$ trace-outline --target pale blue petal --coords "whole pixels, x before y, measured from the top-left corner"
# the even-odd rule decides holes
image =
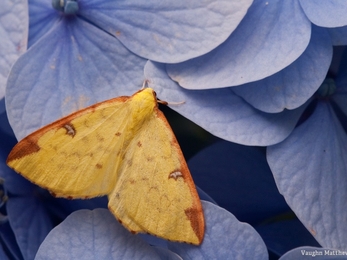
[[[347,15],[346,17],[347,9],[347,2],[344,0],[313,0],[315,1],[307,0],[299,0],[302,7],[305,13],[312,23],[322,27],[339,27],[347,25]]]
[[[180,243],[169,243],[169,249],[181,256],[184,259],[258,259],[256,260],[268,259],[268,254],[264,243],[260,236],[249,224],[240,222],[229,212],[209,202],[202,201],[204,211],[206,226],[204,239],[202,243],[199,247],[192,245]]]
[[[305,226],[322,246],[340,249],[346,249],[347,239],[347,191],[346,187],[347,181],[347,137],[331,106],[326,102],[318,102],[316,109],[310,117],[303,123],[283,142],[268,148],[268,162],[273,173],[277,185],[280,192],[285,198],[288,204]]]
[[[0,85],[0,100],[4,98],[6,84],[8,75],[10,71],[11,67],[21,54],[25,52],[27,47],[28,29],[28,5],[26,0],[1,0],[0,17]],[[2,102],[0,105],[0,113],[4,111],[4,106]]]
[[[183,260],[179,255],[165,248],[160,247],[151,245],[151,247],[155,250],[157,254],[160,259],[171,260]]]
[[[143,81],[143,68],[146,61],[127,50],[117,39],[81,19],[69,20],[64,19],[54,25],[54,28],[47,33],[16,62],[10,73],[6,96],[6,106],[10,123],[18,139],[22,138],[33,131],[72,112],[85,107],[94,103],[122,95],[129,95],[141,88]]]
[[[92,211],[88,210],[80,210],[73,213],[51,231],[41,245],[35,259],[42,259],[46,260],[51,259],[84,259],[82,260],[95,259],[161,259],[156,251],[139,237],[132,234],[121,225],[107,209],[96,209]]]
[[[54,26],[54,24],[58,22],[62,18],[60,14],[52,7],[52,1],[48,0],[29,0],[29,13],[30,19],[29,39],[28,46],[31,46],[37,41]]]
[[[142,233],[137,234],[139,237],[152,246],[164,248],[167,248],[167,243],[168,241],[164,239],[157,237],[153,235]]]
[[[297,59],[304,51],[309,43],[311,32],[311,24],[302,11],[298,1],[281,1],[283,0],[271,1],[260,0],[254,2],[247,14],[235,31],[231,35],[228,40],[214,50],[207,54],[183,63],[168,65],[168,74],[184,88],[193,89],[200,89],[219,88],[239,85],[265,78],[279,71],[287,66]]]
[[[331,62],[333,49],[330,38],[326,30],[317,27],[313,27],[310,44],[302,55],[290,65],[279,72],[265,79],[239,86],[233,88],[233,91],[259,110],[270,113],[277,113],[287,109],[294,109],[304,104],[315,92],[318,89],[325,78]]]
[[[109,1],[99,0],[80,0],[79,3],[80,8],[79,15],[92,22],[116,37],[129,49],[135,53],[143,57],[160,62],[165,62],[170,63],[183,61],[206,53],[225,41],[230,34],[237,26],[244,16],[253,0],[192,0],[188,1],[184,0],[169,1],[157,0],[146,0]]]
[[[347,252],[345,251],[340,251],[335,249],[329,248],[313,247],[305,246],[303,247],[299,247],[287,252],[287,253],[282,256],[279,260],[305,260],[310,259],[329,260],[346,260],[347,258]]]
[[[297,122],[304,108],[304,107],[291,111],[287,110],[281,113],[273,114],[264,113],[255,109],[241,98],[234,93],[231,88],[193,91],[184,89],[180,87],[168,77],[164,65],[149,61],[145,67],[145,76],[149,81],[149,85],[157,92],[159,99],[171,102],[180,102],[184,101],[186,103],[179,105],[171,105],[170,107],[176,111],[205,129],[214,135],[229,141],[247,145],[255,145],[264,146],[277,143],[283,140],[290,134]]]

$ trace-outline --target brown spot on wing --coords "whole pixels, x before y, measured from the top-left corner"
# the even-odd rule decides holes
[[[174,178],[172,179],[176,180],[181,177],[181,178],[185,179],[183,178],[183,174],[178,170],[176,170],[170,173],[168,178],[171,179],[169,178]]]
[[[142,147],[142,145],[141,141],[138,141],[137,145],[138,147]]]
[[[78,158],[82,157],[81,154],[82,153],[80,153],[76,151],[76,152],[71,153],[71,156],[74,156]]]
[[[76,130],[74,126],[72,125],[74,124],[68,123],[67,123],[63,125],[63,128],[67,129],[66,130],[66,134],[72,136],[73,138],[76,134]]]
[[[98,169],[101,169],[102,168],[102,164],[97,163],[95,167]]]
[[[149,162],[153,161],[154,159],[154,157],[148,157],[145,159]]]
[[[126,162],[129,167],[132,166],[133,162],[133,160],[131,159],[127,159]]]
[[[122,134],[119,132],[118,132],[114,135],[119,136]]]
[[[105,141],[104,137],[103,137],[98,134],[97,133],[97,137],[96,135],[98,141],[100,142],[104,142]]]
[[[158,191],[159,191],[159,189],[157,185],[153,185],[155,186],[151,186],[149,190],[149,193],[152,189]]]

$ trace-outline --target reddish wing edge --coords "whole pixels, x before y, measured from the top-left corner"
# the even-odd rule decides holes
[[[156,111],[155,111],[159,119],[161,119],[170,130],[170,133],[172,133],[172,144],[177,151],[179,155],[182,168],[180,170],[183,178],[188,185],[192,196],[193,196],[193,203],[192,207],[185,210],[185,213],[191,224],[193,230],[199,240],[199,244],[201,244],[203,240],[204,236],[205,228],[205,223],[203,211],[200,199],[197,192],[195,185],[184,157],[178,142],[173,132],[171,127],[162,111],[161,112],[157,106]]]

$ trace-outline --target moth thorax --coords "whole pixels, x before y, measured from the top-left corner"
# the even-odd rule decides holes
[[[149,120],[148,119],[148,117],[152,116],[155,108],[157,105],[156,97],[154,96],[153,91],[152,89],[147,88],[137,93],[132,97],[131,116],[134,123],[133,125],[136,126],[136,125],[141,126],[141,122]]]

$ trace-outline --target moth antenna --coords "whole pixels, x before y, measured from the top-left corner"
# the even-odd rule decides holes
[[[142,86],[141,90],[147,87],[148,87],[149,80],[147,79],[145,79]]]
[[[176,106],[177,105],[181,105],[185,103],[185,101],[175,102],[170,102],[159,100],[157,102],[163,105],[172,105]]]
[[[166,105],[181,105],[185,103],[185,101],[175,102],[170,102],[159,100],[157,98],[157,102],[160,104],[168,106]],[[148,87],[148,83],[151,81],[149,79],[145,79],[142,86],[141,90],[145,88],[146,87]]]

